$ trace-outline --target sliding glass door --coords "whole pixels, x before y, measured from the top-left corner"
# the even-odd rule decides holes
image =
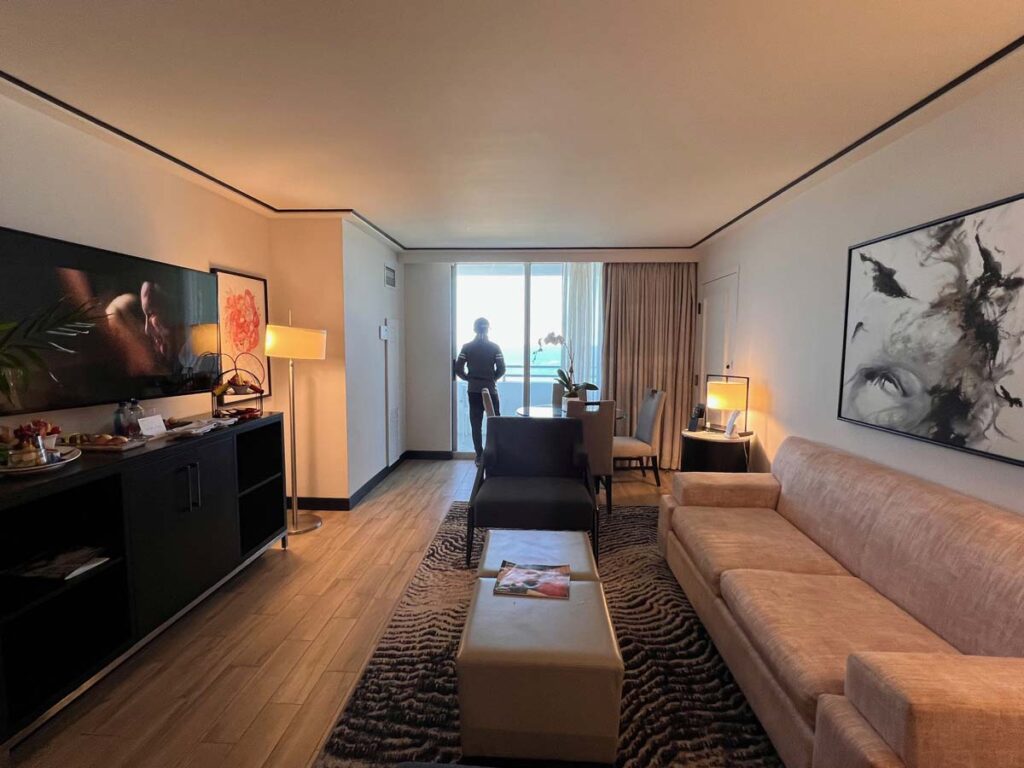
[[[490,323],[490,338],[502,348],[507,368],[506,375],[498,384],[501,413],[514,414],[516,409],[524,404],[524,383],[526,379],[526,339],[525,330],[527,271],[525,264],[502,263],[498,264],[457,264],[454,271],[453,359],[457,357],[462,345],[474,339],[473,324],[478,317],[485,317]],[[471,431],[466,382],[456,379],[454,390],[454,444],[456,453],[472,456],[474,452]]]
[[[564,265],[560,263],[535,263],[530,265],[529,276],[529,332],[530,352],[528,361],[529,403],[539,405],[552,405],[552,385],[556,380],[557,370],[563,367],[563,351],[561,346],[540,345],[538,341],[551,334],[562,335],[564,331],[563,318],[563,275]]]
[[[490,322],[490,338],[502,348],[507,368],[506,375],[497,385],[502,416],[515,415],[516,409],[526,405],[552,405],[552,388],[558,369],[568,367],[564,347],[539,343],[550,334],[561,335],[571,343],[575,356],[576,380],[601,385],[600,359],[603,323],[601,265],[596,263],[466,263],[453,267],[453,359],[457,357],[461,346],[474,338],[473,325],[476,318],[483,317]],[[466,382],[456,379],[453,389],[453,445],[457,454],[473,456],[473,448]]]

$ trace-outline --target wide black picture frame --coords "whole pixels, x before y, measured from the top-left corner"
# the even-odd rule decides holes
[[[855,270],[866,264],[861,257],[870,247],[909,237],[916,236],[939,227],[953,228],[958,221],[965,221],[1007,206],[1014,206],[1011,216],[1019,216],[1024,222],[1024,192],[1015,195],[855,244],[848,248],[847,255],[842,352],[837,410],[837,420],[849,423],[982,457],[1018,466],[1024,466],[1024,432],[1017,432],[1004,438],[1021,445],[1021,456],[1015,456],[989,450],[966,443],[952,442],[851,416],[848,410],[844,412],[856,372],[848,371],[851,346],[858,331],[856,324],[851,332],[851,302],[855,279]],[[1009,283],[1016,283],[1019,277],[1024,282],[1024,237],[1014,237],[1012,254],[1001,248],[987,248],[1001,271],[999,279]],[[998,396],[1003,399],[1002,408],[1009,410],[1019,422],[1024,410],[1019,400],[1024,391],[1017,387],[1008,397]],[[1018,328],[1024,327],[1024,288],[1016,288],[1012,311]],[[1024,355],[1018,355],[1017,376],[1017,383],[1024,379]],[[900,277],[898,269],[890,276],[898,281]],[[1021,341],[1019,334],[1014,341],[1019,345]],[[898,292],[900,287],[891,287],[892,292]],[[966,335],[961,327],[961,342]],[[979,253],[982,244],[979,239],[978,243]],[[882,274],[883,283],[888,275]],[[998,390],[999,385],[996,381],[994,389]]]
[[[217,279],[218,294],[217,298],[218,308],[218,349],[219,353],[224,353],[223,328],[224,319],[221,312],[221,299],[220,292],[222,275],[230,279],[239,279],[258,284],[262,294],[264,315],[263,320],[263,334],[269,322],[269,301],[268,280],[264,277],[221,267],[212,267],[210,271]],[[270,360],[262,350],[264,345],[260,344],[260,352],[257,356],[261,359],[265,367],[265,375],[262,387],[264,391],[263,396],[268,398],[272,393],[272,376]],[[259,395],[235,395],[225,394],[223,398],[225,403],[229,405],[254,400]],[[229,365],[226,358],[222,358],[222,366],[226,371]]]

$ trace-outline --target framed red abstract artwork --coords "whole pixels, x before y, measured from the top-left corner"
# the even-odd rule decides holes
[[[265,341],[268,316],[267,281],[263,278],[215,268],[217,280],[219,345],[222,370],[238,368],[242,379],[259,384],[266,396],[271,394],[271,375],[269,361],[265,354]],[[227,403],[251,399],[252,395],[228,395],[224,396]]]

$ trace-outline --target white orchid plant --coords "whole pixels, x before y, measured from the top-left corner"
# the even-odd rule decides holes
[[[578,398],[583,391],[597,391],[598,387],[590,382],[574,382],[574,353],[571,345],[562,334],[551,332],[544,337],[537,340],[538,346],[533,354],[534,360],[545,346],[559,346],[563,348],[568,370],[558,368],[556,379],[563,386],[566,398]]]

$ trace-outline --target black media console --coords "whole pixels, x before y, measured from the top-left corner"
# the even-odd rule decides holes
[[[198,438],[156,441],[126,453],[88,453],[68,468],[22,480],[0,479],[0,512],[4,533],[0,540],[0,745],[9,742],[65,701],[71,694],[139,646],[204,595],[286,535],[282,416],[271,414],[252,421],[220,429]],[[100,548],[108,561],[68,581],[13,575],[20,565],[88,546]]]

